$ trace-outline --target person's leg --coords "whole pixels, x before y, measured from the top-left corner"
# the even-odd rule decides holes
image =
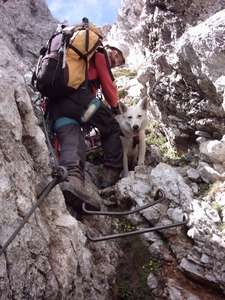
[[[101,138],[101,144],[105,158],[104,161],[104,166],[106,167],[106,171],[105,176],[103,180],[102,187],[103,188],[114,185],[118,181],[120,172],[123,168],[123,149],[122,144],[120,138],[120,128],[119,124],[115,119],[112,114],[110,109],[101,102],[100,106],[94,114],[87,123],[87,125],[98,128],[100,132]],[[75,120],[79,121],[82,115],[87,108],[90,103],[95,97],[92,93],[88,92],[88,93],[84,90],[78,90],[71,94],[67,98],[61,99],[56,99],[52,104],[51,111],[53,118],[55,121],[62,116],[75,119]]]
[[[75,92],[63,98],[52,100],[50,104],[50,114],[53,128],[54,128],[59,140],[60,148],[60,159],[59,164],[66,167],[68,171],[68,177],[61,185],[61,189],[63,193],[66,203],[74,207],[75,210],[79,212],[82,210],[82,205],[83,201],[87,204],[87,208],[91,210],[100,210],[100,205],[87,190],[84,183],[85,175],[84,171],[86,155],[86,147],[82,129],[77,123],[83,110],[82,98],[79,92],[75,90]],[[72,123],[62,124],[59,120],[66,120],[72,119]]]
[[[78,212],[82,211],[82,203],[85,202],[88,209],[95,210],[99,210],[100,206],[86,189],[84,183],[85,176],[84,173],[84,167],[86,155],[86,148],[84,140],[83,133],[79,125],[75,124],[62,125],[57,131],[57,135],[60,143],[60,160],[59,164],[65,166],[68,171],[68,178],[61,185],[61,189],[65,199],[66,203],[72,206]]]
[[[120,128],[119,124],[113,116],[110,109],[103,104],[101,104],[99,108],[91,119],[88,124],[99,129],[100,133],[101,143],[104,155],[104,166],[106,167],[106,171],[101,185],[102,188],[106,188],[114,185],[118,180],[121,172],[123,168],[123,149],[120,137]]]
[[[86,148],[83,133],[80,126],[75,124],[68,124],[60,127],[57,132],[57,136],[59,140],[60,146],[60,159],[59,164],[67,167],[68,173],[69,175],[78,177],[84,182],[84,171],[86,155]]]

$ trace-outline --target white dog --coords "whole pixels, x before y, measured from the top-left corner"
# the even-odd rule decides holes
[[[137,105],[130,106],[126,106],[123,102],[119,102],[119,108],[121,114],[116,116],[117,121],[119,122],[122,134],[121,135],[121,139],[123,146],[124,153],[123,156],[123,171],[122,176],[124,177],[128,176],[129,169],[136,165],[143,165],[145,161],[146,144],[145,141],[145,129],[148,124],[148,120],[147,113],[148,103],[147,98],[142,99],[144,100],[139,101]]]

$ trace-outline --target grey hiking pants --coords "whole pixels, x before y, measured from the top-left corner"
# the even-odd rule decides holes
[[[98,128],[100,132],[101,145],[104,153],[104,166],[115,168],[122,170],[123,168],[123,150],[120,138],[120,128],[118,123],[114,118],[109,108],[102,103],[95,113],[87,123],[87,125]],[[66,166],[70,175],[74,175],[79,176],[83,181],[84,177],[84,171],[86,156],[86,147],[83,133],[80,126],[75,124],[68,124],[60,127],[56,133],[60,143],[60,165]],[[65,117],[71,118],[79,121],[81,116],[88,106],[91,101],[95,96],[91,93],[84,90],[78,89],[66,97],[50,100],[50,113],[53,124],[60,118]]]

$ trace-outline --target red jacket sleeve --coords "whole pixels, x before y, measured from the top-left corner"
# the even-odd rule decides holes
[[[115,107],[116,107],[119,100],[117,89],[113,82],[112,82],[106,62],[104,55],[105,54],[99,53],[97,52],[94,56],[90,61],[89,63],[88,78],[89,80],[93,80],[97,78],[98,78],[100,85],[101,85],[103,94],[106,100],[110,106]]]

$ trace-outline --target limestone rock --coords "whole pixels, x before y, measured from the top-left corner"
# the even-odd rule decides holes
[[[141,239],[152,255],[164,264],[163,274],[149,274],[147,283],[155,299],[165,298],[178,299],[223,299],[225,292],[224,262],[225,232],[223,225],[225,218],[225,188],[223,175],[224,163],[223,155],[224,117],[224,27],[224,0],[213,1],[197,0],[187,1],[123,0],[115,24],[110,28],[105,25],[104,34],[108,37],[124,40],[129,44],[131,52],[126,68],[138,69],[138,75],[136,79],[123,78],[120,86],[126,88],[130,98],[150,97],[150,114],[162,127],[171,147],[197,163],[197,170],[204,181],[213,187],[207,196],[202,194],[199,179],[189,166],[172,166],[165,162],[162,152],[153,146],[147,154],[153,153],[153,158],[146,157],[147,166],[138,167],[106,194],[98,194],[99,181],[95,167],[87,165],[86,171],[87,185],[92,194],[101,202],[102,210],[108,210],[101,197],[113,197],[121,211],[127,204],[132,209],[154,201],[154,195],[159,188],[166,192],[164,201],[126,218],[139,228],[173,224],[182,220],[185,212],[191,218],[186,226],[152,231],[141,235]],[[47,196],[0,258],[1,299],[100,299],[117,299],[116,281],[118,266],[123,253],[116,239],[94,244],[86,239],[86,229],[94,236],[99,236],[121,232],[117,218],[85,215],[79,220],[77,215],[66,205],[60,189],[56,187]],[[0,33],[0,116],[1,139],[0,146],[1,175],[0,180],[0,246],[4,244],[26,215],[44,188],[52,179],[51,162],[40,120],[34,113],[33,103],[36,96],[30,84],[31,73],[34,69],[41,47],[45,44],[58,22],[53,19],[45,1],[13,1],[7,0],[0,3],[1,28]],[[176,275],[178,270],[182,271],[186,284]],[[190,177],[196,181],[194,187],[187,177],[187,169]],[[166,273],[167,268],[172,268],[172,273]]]

